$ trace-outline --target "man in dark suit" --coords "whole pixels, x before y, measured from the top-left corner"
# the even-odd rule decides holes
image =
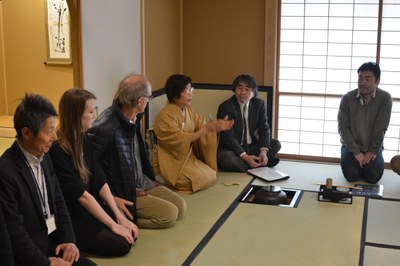
[[[10,241],[6,223],[3,213],[2,208],[0,208],[0,265],[9,266],[15,266],[14,262],[12,250],[11,245],[11,241]]]
[[[50,102],[42,96],[28,93],[17,108],[14,117],[14,124],[17,134],[17,139],[12,145],[0,158],[0,198],[10,237],[16,265],[96,265],[89,260],[80,256],[79,250],[74,243],[75,238],[68,212],[49,156],[47,153],[50,147],[57,137],[56,132],[56,111]]]
[[[279,159],[275,157],[276,153],[280,150],[281,146],[280,141],[270,138],[270,128],[267,119],[267,115],[264,100],[257,98],[258,90],[257,82],[253,76],[246,74],[242,74],[236,78],[233,82],[232,88],[234,95],[219,106],[217,116],[219,120],[226,116],[230,119],[234,119],[235,123],[230,131],[221,132],[218,150],[218,164],[220,169],[227,171],[245,172],[249,169],[264,166],[272,167],[279,163]]]

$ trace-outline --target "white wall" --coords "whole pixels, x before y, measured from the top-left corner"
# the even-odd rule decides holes
[[[110,105],[119,82],[124,76],[132,72],[141,73],[141,61],[140,0],[85,0],[81,1],[81,13],[82,21],[81,25],[82,43],[82,61],[83,82],[84,88],[96,94],[99,113]]]

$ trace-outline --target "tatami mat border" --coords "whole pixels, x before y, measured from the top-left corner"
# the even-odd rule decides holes
[[[254,176],[250,181],[234,200],[231,204],[221,216],[215,223],[204,237],[194,249],[191,253],[183,263],[182,265],[185,266],[189,266],[193,261],[196,257],[203,249],[214,235],[225,222],[240,203],[239,199],[241,198],[245,190],[246,192],[252,184],[255,178]]]
[[[370,242],[366,242],[366,236],[368,212],[369,200],[371,199],[376,200],[393,201],[400,202],[400,200],[399,199],[387,198],[366,197],[364,204],[364,209],[362,227],[362,234],[361,238],[360,249],[359,266],[364,266],[365,248],[367,246],[376,247],[388,249],[396,249],[400,250],[400,246],[396,245],[390,245],[379,243]]]
[[[366,235],[367,222],[368,212],[368,207],[369,199],[370,198],[366,197],[364,203],[363,219],[362,224],[362,228],[360,244],[359,264],[359,266],[363,266],[364,264],[365,243]]]
[[[240,203],[240,200],[243,195],[249,188],[252,184],[255,179],[254,177],[239,194],[232,203],[216,222],[209,231],[194,249],[191,253],[183,263],[182,266],[187,266],[191,264],[204,248],[211,239],[225,222]],[[361,237],[360,243],[359,266],[363,266],[364,264],[365,247],[368,246],[383,248],[392,249],[400,249],[400,246],[394,245],[387,245],[379,243],[367,242],[366,241],[368,210],[369,199],[379,200],[394,201],[400,201],[399,199],[385,198],[375,198],[365,197],[364,206]],[[317,191],[302,190],[302,192],[306,191],[315,193]]]
[[[400,251],[400,246],[396,245],[390,245],[378,243],[366,242],[365,241],[365,246],[369,246],[382,248],[395,249],[399,249]]]

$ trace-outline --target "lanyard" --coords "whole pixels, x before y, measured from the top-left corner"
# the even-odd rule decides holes
[[[40,165],[42,186],[41,190],[40,187],[32,168],[29,162],[26,159],[26,162],[29,168],[35,182],[35,185],[39,195],[41,202],[43,212],[46,218],[47,219],[49,215],[47,211],[47,203],[45,185],[44,172],[42,166]]]

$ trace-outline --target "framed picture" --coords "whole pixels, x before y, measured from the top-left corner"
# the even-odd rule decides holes
[[[47,51],[47,59],[46,64],[72,64],[71,55],[70,25],[70,16],[67,1],[65,0],[46,0],[46,17]]]

